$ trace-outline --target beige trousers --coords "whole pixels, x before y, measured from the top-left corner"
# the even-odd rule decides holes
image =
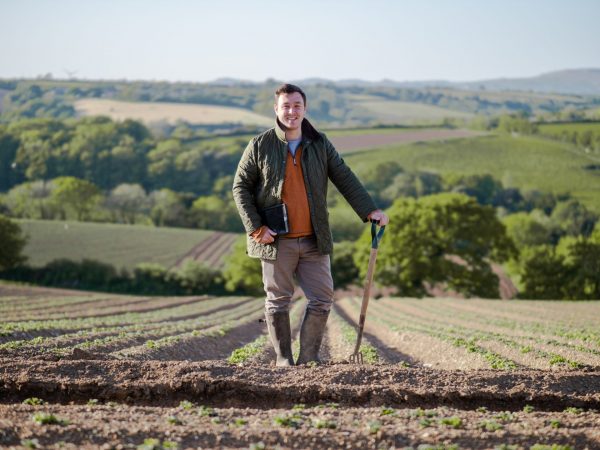
[[[308,300],[307,309],[318,314],[324,314],[330,311],[333,300],[333,282],[331,274],[330,256],[320,254],[318,250],[315,236],[297,238],[279,238],[278,255],[276,260],[262,260],[262,266],[263,282],[266,295],[266,302],[265,307],[267,312],[289,311],[292,296],[294,292],[294,275]]]

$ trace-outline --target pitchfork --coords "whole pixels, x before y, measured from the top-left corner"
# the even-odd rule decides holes
[[[369,301],[371,285],[372,283],[375,269],[378,247],[384,233],[385,225],[380,227],[378,234],[377,231],[377,227],[378,221],[371,221],[371,235],[372,237],[371,250],[367,273],[365,281],[363,297],[358,328],[356,345],[353,354],[350,355],[349,360],[352,363],[364,364],[363,356],[360,349],[367,309]]]

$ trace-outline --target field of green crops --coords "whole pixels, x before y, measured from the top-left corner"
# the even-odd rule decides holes
[[[369,150],[348,155],[345,159],[359,176],[379,164],[395,161],[408,171],[429,171],[441,174],[449,173],[464,174],[489,174],[502,181],[505,187],[515,187],[525,190],[537,190],[556,193],[569,193],[597,211],[600,207],[600,178],[583,168],[593,162],[590,156],[570,144],[529,136],[492,135],[492,136],[450,140],[443,142],[426,142]]]
[[[600,134],[600,122],[584,122],[580,123],[568,123],[546,124],[539,124],[539,134],[560,138],[562,134],[566,132],[570,133],[575,132],[580,133],[590,131],[596,134]]]
[[[365,364],[351,364],[348,360],[355,343],[360,300],[350,297],[337,300],[328,321],[321,353],[324,363],[277,369],[263,317],[263,298],[242,297],[149,297],[85,293],[0,284],[0,447],[74,449],[87,448],[176,449],[199,448],[357,448],[574,450],[598,448],[600,441],[600,329],[596,319],[600,314],[600,302],[574,302],[380,298],[370,302],[361,350]],[[291,317],[294,356],[299,355],[298,335],[306,301],[299,299],[292,304]]]
[[[83,259],[90,259],[110,264],[117,268],[133,269],[138,263],[158,263],[168,268],[174,265],[195,248],[199,248],[203,243],[207,245],[216,236],[214,231],[134,225],[129,225],[55,221],[27,220],[17,221],[29,238],[25,251],[31,265],[42,266],[55,259],[64,258],[79,261]],[[225,247],[227,251],[235,239],[235,235],[226,234],[221,248],[215,249],[210,253],[215,253]]]

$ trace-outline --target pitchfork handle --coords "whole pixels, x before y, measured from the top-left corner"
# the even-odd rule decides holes
[[[366,313],[369,301],[370,293],[376,262],[377,252],[379,243],[381,240],[386,226],[381,226],[379,232],[377,232],[377,226],[380,221],[371,220],[371,231],[372,239],[371,250],[368,267],[367,276],[366,276],[362,303],[356,342],[355,350],[354,354],[357,354],[360,348],[364,327],[366,317]]]

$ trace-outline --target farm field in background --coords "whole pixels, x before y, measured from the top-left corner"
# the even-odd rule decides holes
[[[319,367],[274,368],[274,356],[264,323],[257,321],[263,314],[263,298],[241,297],[140,297],[33,288],[2,284],[0,291],[0,392],[4,401],[0,406],[0,445],[14,445],[34,439],[45,448],[80,448],[84,443],[135,448],[149,439],[172,442],[180,448],[215,447],[271,448],[276,445],[293,448],[336,447],[385,448],[443,444],[447,448],[492,448],[503,445],[529,449],[536,444],[567,444],[575,448],[596,448],[600,443],[600,330],[595,319],[600,315],[600,302],[575,302],[381,298],[370,302],[362,348],[367,365],[349,365],[346,358],[352,352],[360,303],[358,298],[337,299],[329,320],[321,354],[327,363]],[[291,315],[294,354],[298,352],[297,336],[305,304],[303,298],[293,303]],[[52,415],[56,425],[33,425]]]
[[[560,139],[564,133],[572,133],[574,132],[581,133],[589,131],[595,134],[600,134],[600,122],[576,122],[574,123],[561,123],[541,124],[538,126],[540,134],[549,136]]]
[[[76,261],[88,259],[110,264],[119,269],[123,268],[131,270],[139,263],[158,263],[167,268],[179,265],[188,258],[206,262],[214,267],[219,267],[224,263],[223,256],[229,252],[238,235],[233,233],[225,233],[213,231],[149,226],[77,222],[73,221],[18,220],[18,222],[29,237],[25,252],[31,266],[42,266],[55,259],[64,258]]]
[[[408,171],[429,171],[442,174],[447,173],[466,174],[489,174],[502,181],[505,187],[517,187],[523,190],[535,189],[546,192],[561,193],[569,192],[597,212],[600,204],[600,179],[584,167],[594,162],[593,158],[571,144],[530,136],[490,135],[465,139],[455,139],[442,142],[423,142],[363,151],[348,155],[345,159],[359,176],[379,164],[395,161]]]
[[[377,118],[376,120],[382,123],[402,124],[411,125],[427,123],[440,123],[445,119],[449,118],[454,119],[471,119],[475,114],[458,111],[434,105],[430,105],[421,103],[382,99],[381,97],[363,95],[351,97],[356,106],[364,108],[371,114]]]
[[[356,134],[337,134],[331,137],[331,141],[340,153],[345,154],[361,150],[370,149],[376,149],[387,146],[405,144],[419,142],[444,141],[451,139],[467,138],[480,136],[484,133],[469,130],[453,129],[406,129],[396,133],[387,132],[379,134],[374,133]]]
[[[75,101],[75,108],[80,116],[107,116],[115,120],[136,119],[148,124],[159,122],[167,122],[173,124],[180,120],[195,124],[240,123],[246,125],[252,125],[271,126],[274,120],[246,109],[225,106],[156,102],[129,102],[113,100],[89,98]]]

